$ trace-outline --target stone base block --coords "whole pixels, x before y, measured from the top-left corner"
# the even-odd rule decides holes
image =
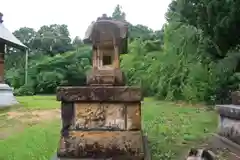
[[[219,119],[219,135],[225,137],[234,142],[238,144],[240,144],[240,107],[238,107],[234,105],[218,105]]]
[[[108,85],[121,86],[125,85],[124,79],[124,75],[123,72],[119,69],[101,69],[103,70],[97,69],[92,69],[87,75],[87,84],[90,85]]]
[[[131,131],[127,132],[113,131],[70,131],[68,137],[63,137],[61,138],[57,154],[61,158],[99,158],[106,159],[111,158],[115,159],[120,158],[126,160],[144,160],[144,149],[142,133],[141,131]]]
[[[227,117],[231,119],[233,119],[240,120],[240,105],[217,105],[216,108],[217,106],[217,110],[220,116],[221,115],[223,117]]]
[[[88,102],[66,103],[62,102],[61,110],[62,116],[62,135],[67,135],[69,130],[95,131],[97,130],[104,131],[102,130],[109,131],[127,131],[125,130],[132,131],[141,130],[141,102],[121,103],[112,103],[114,102],[109,103],[105,102],[106,103],[94,102],[92,103]]]
[[[143,136],[144,153],[144,160],[150,160],[152,159],[151,152],[149,147],[148,140],[146,136]],[[78,160],[123,160],[121,157],[121,156],[117,157],[112,157],[107,159],[103,158],[105,159],[101,158],[78,158]],[[52,158],[51,156],[51,160],[77,160],[74,158],[68,158],[58,157],[57,154],[53,154],[55,155]],[[142,160],[142,157],[137,158],[139,157],[132,157],[128,159],[124,159],[125,160]]]
[[[226,117],[220,117],[219,136],[220,135],[227,138],[240,145],[240,121],[238,120],[230,119]]]
[[[140,103],[75,103],[74,106],[74,122],[71,128],[77,130],[141,130],[141,122]]]
[[[140,102],[143,98],[141,90],[142,89],[138,87],[122,86],[89,86],[85,87],[59,87],[57,90],[57,99],[58,101],[69,102],[90,102],[88,101],[95,102],[123,102]]]
[[[11,107],[9,106],[17,105],[18,103],[16,99],[13,94],[13,90],[10,86],[6,84],[1,84],[0,82],[0,109],[2,108]]]

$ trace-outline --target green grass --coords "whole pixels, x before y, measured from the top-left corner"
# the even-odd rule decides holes
[[[217,126],[217,117],[214,111],[207,111],[206,108],[198,108],[187,106],[181,106],[168,102],[163,102],[153,101],[152,99],[148,99],[144,101],[143,110],[143,124],[144,128],[150,140],[151,145],[151,149],[154,159],[159,160],[164,160],[177,159],[177,156],[181,155],[181,152],[193,145],[200,143],[210,134],[208,133],[214,132]]]
[[[10,137],[5,140],[0,140],[0,151],[1,149],[0,158],[2,160],[50,160],[50,158],[53,154],[55,151],[58,144],[60,127],[60,122],[56,121],[52,121],[54,122],[51,122],[40,124],[27,128],[22,132],[18,133],[15,133],[15,135]]]
[[[144,130],[148,136],[153,157],[153,160],[163,160],[178,159],[177,156],[187,148],[200,142],[205,138],[207,134],[214,131],[217,125],[217,115],[212,111],[207,111],[203,108],[198,108],[187,106],[180,106],[170,102],[164,102],[156,101],[150,98],[146,98],[142,108],[143,122]],[[49,160],[51,156],[57,148],[59,138],[60,126],[60,122],[56,120],[42,123],[27,128],[22,132],[16,133],[8,138],[0,141],[0,159],[7,160]],[[32,97],[18,97],[18,99],[27,109],[42,109],[55,108],[59,107],[59,103],[55,101],[55,97],[49,96],[34,96]]]
[[[34,109],[38,110],[45,109],[51,109],[60,108],[60,104],[57,100],[56,102],[56,96],[20,96],[22,97],[17,97],[17,99],[22,106],[24,106],[24,109]]]

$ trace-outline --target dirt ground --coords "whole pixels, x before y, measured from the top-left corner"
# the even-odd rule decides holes
[[[26,127],[29,127],[37,124],[41,122],[54,120],[56,119],[60,119],[60,110],[58,109],[53,109],[51,110],[43,110],[23,111],[10,111],[2,113],[0,113],[0,140],[8,137],[14,133],[23,131]]]
[[[13,119],[17,119],[22,122],[33,122],[31,121],[40,122],[46,120],[50,120],[58,118],[60,118],[60,110],[56,109],[52,110],[40,110],[24,112],[19,112],[13,111],[7,112],[7,119],[9,120]]]

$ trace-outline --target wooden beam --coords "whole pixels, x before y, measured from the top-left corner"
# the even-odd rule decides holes
[[[0,43],[0,83],[4,83],[4,58],[5,44],[4,43]]]

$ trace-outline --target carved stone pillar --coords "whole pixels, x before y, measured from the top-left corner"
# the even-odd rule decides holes
[[[101,50],[99,50],[99,68],[102,68],[103,66],[103,51]]]
[[[96,59],[97,55],[97,50],[93,50],[93,56],[92,61],[93,69],[96,69],[97,67],[97,57]]]
[[[97,53],[96,56],[97,54],[96,59],[96,65],[99,70],[100,64],[100,57],[99,46],[96,52]]]
[[[118,69],[120,68],[119,57],[119,50],[118,46],[114,46],[114,66],[117,70]]]

